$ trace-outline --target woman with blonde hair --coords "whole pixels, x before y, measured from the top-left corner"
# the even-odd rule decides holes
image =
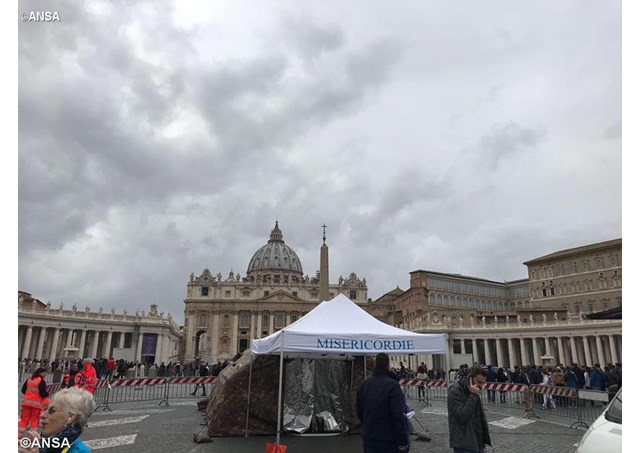
[[[28,447],[23,440],[19,444],[18,453],[52,453],[56,452],[75,453],[90,453],[89,448],[81,441],[80,436],[95,408],[93,396],[85,390],[77,387],[73,387],[61,390],[52,396],[48,407],[40,417],[42,430],[40,434],[34,431],[27,432],[32,441]]]

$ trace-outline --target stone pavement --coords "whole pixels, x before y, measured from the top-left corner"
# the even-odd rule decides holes
[[[265,443],[275,441],[275,436],[224,438],[214,438],[212,443],[196,444],[193,440],[193,435],[205,421],[203,412],[198,412],[195,399],[173,400],[170,406],[158,406],[157,402],[119,403],[112,406],[114,412],[96,411],[89,421],[89,426],[82,436],[92,451],[126,453],[141,452],[215,452],[236,453],[265,452]],[[541,410],[541,420],[524,419],[522,409],[491,406],[485,406],[494,447],[486,452],[507,453],[572,453],[585,430],[568,428],[574,419],[555,418]],[[410,399],[409,404],[416,412],[417,420],[428,429],[434,439],[430,442],[412,442],[411,453],[449,453],[446,402],[435,401],[431,407],[425,407],[423,403]],[[360,436],[356,434],[335,436],[283,436],[281,442],[288,446],[287,453],[303,452],[308,453],[361,452]]]

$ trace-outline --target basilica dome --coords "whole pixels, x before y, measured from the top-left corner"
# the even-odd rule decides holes
[[[282,274],[289,275],[293,277],[302,278],[303,272],[300,261],[295,251],[285,244],[281,231],[276,220],[275,228],[271,231],[269,242],[256,251],[250,261],[247,271],[247,277],[268,274]]]

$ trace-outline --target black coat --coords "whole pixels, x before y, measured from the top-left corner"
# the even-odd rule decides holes
[[[450,439],[450,447],[478,451],[486,445],[491,445],[491,441],[487,422],[479,395],[468,392],[468,378],[464,378],[449,387],[447,403],[448,407],[448,419]]]
[[[364,426],[362,436],[367,440],[379,442],[393,442],[399,446],[408,444],[408,427],[403,409],[404,397],[400,386],[394,374],[387,370],[375,369],[372,377],[363,382],[357,393],[357,413]]]

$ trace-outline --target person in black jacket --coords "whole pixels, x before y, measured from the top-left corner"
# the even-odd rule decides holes
[[[491,445],[491,441],[487,422],[480,397],[481,388],[486,382],[487,371],[479,367],[472,367],[467,376],[449,387],[447,403],[450,446],[455,453],[485,453],[485,445]]]
[[[389,356],[385,353],[377,353],[375,360],[375,369],[372,377],[363,382],[357,393],[357,414],[363,425],[363,445],[364,453],[386,453],[407,452],[409,448],[409,437],[408,424],[403,409],[404,397],[396,375],[389,370]]]

